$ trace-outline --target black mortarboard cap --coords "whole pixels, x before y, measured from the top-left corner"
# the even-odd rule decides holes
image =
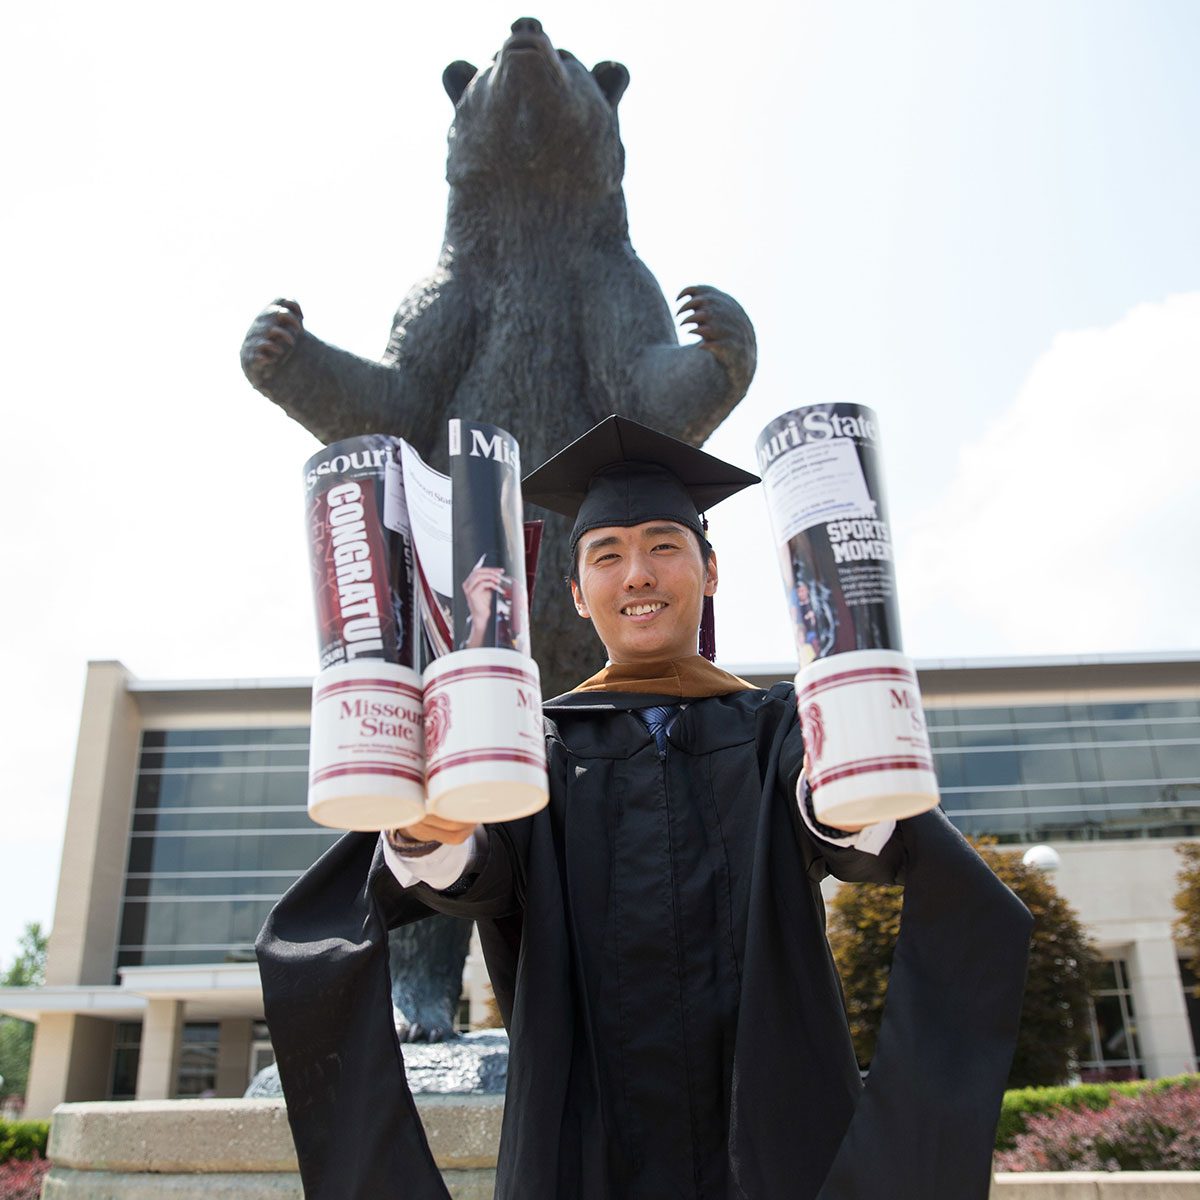
[[[630,526],[658,519],[673,520],[704,536],[701,513],[744,488],[759,481],[759,477],[723,461],[688,444],[621,416],[612,414],[526,476],[521,487],[524,500],[576,519],[571,534],[572,555],[580,537],[589,530],[605,526]]]

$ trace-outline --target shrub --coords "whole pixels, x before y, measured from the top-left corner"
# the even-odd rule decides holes
[[[39,1200],[45,1176],[49,1170],[51,1164],[43,1158],[36,1156],[28,1160],[15,1160],[0,1164],[0,1200]]]
[[[1002,1171],[1067,1171],[1200,1170],[1200,1089],[1179,1087],[1163,1090],[1147,1088],[1134,1095],[1113,1094],[1110,1104],[1100,1111],[1059,1109],[1029,1118],[1027,1131],[1016,1137],[1014,1148],[997,1155],[996,1168]]]
[[[0,1121],[0,1164],[5,1164],[11,1160],[26,1161],[45,1155],[50,1124],[46,1121],[24,1121],[8,1122]]]
[[[1200,1076],[1186,1075],[1153,1080],[1054,1087],[1025,1088],[1007,1091],[1003,1100],[996,1141],[997,1152],[1012,1149],[1018,1136],[1026,1131],[1030,1118],[1064,1109],[1077,1112],[1085,1110],[1100,1111],[1107,1108],[1115,1096],[1133,1096],[1149,1090],[1191,1089],[1200,1087]]]

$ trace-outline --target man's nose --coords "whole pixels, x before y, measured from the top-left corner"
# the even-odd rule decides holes
[[[629,558],[624,586],[629,590],[635,590],[644,587],[653,587],[656,583],[656,577],[653,567],[653,562],[648,554],[640,553],[632,553]]]

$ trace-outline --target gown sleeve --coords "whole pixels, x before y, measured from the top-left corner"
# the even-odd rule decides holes
[[[462,843],[445,843],[419,856],[409,856],[398,850],[385,833],[379,835],[384,860],[392,874],[404,888],[422,882],[436,889],[444,890],[459,882],[465,875],[476,874],[486,852],[487,834],[483,826],[477,826],[471,838]]]
[[[499,825],[482,825],[483,837],[477,840],[474,860],[451,894],[419,879],[405,889],[434,911],[475,920],[497,919],[517,915],[523,909],[525,888],[525,846],[528,840],[528,819]]]
[[[429,916],[431,910],[395,880],[384,863],[376,834],[351,833],[339,840],[277,903],[256,943],[267,1019],[275,1049],[306,1198],[316,1200],[446,1200],[449,1196],[432,1157],[409,1089],[393,1022],[386,929]]]
[[[924,1200],[930,1196],[987,1200],[994,1135],[1018,1026],[1032,918],[1023,904],[994,874],[939,808],[899,822],[879,856],[832,845],[811,835],[791,802],[792,821],[809,877],[817,883],[828,874],[846,882],[904,883],[900,934],[891,966],[880,1033],[865,1087],[817,1200],[852,1200],[877,1193],[879,1179],[887,1179],[890,1200]],[[781,734],[777,784],[792,798],[803,760],[803,743],[792,697]]]

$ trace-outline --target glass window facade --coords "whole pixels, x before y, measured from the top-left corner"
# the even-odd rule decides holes
[[[1102,963],[1098,989],[1093,992],[1090,1017],[1091,1058],[1080,1064],[1080,1077],[1085,1082],[1101,1082],[1137,1079],[1144,1077],[1144,1062],[1141,1058],[1132,997],[1127,966],[1125,960],[1113,960]]]
[[[179,1073],[177,1083],[176,1098],[188,1098],[211,1097],[215,1095],[219,1045],[219,1024],[215,1022],[189,1022],[183,1026]]]
[[[129,1100],[135,1097],[140,1054],[142,1022],[118,1022],[115,1030],[109,1100]]]
[[[253,1023],[251,1054],[251,1059],[249,1067],[249,1079],[253,1080],[259,1072],[272,1065],[275,1061],[275,1056],[266,1021],[257,1021]]]
[[[337,839],[338,833],[312,823],[306,812],[308,727],[283,728],[147,731],[143,734],[125,880],[123,909],[116,967],[177,965],[253,960],[253,942],[272,904],[305,868]]]
[[[941,708],[928,710],[927,717],[944,809],[953,822],[970,836],[993,836],[1003,843],[1143,837],[1192,837],[1200,835],[1200,699],[1138,702]]]

